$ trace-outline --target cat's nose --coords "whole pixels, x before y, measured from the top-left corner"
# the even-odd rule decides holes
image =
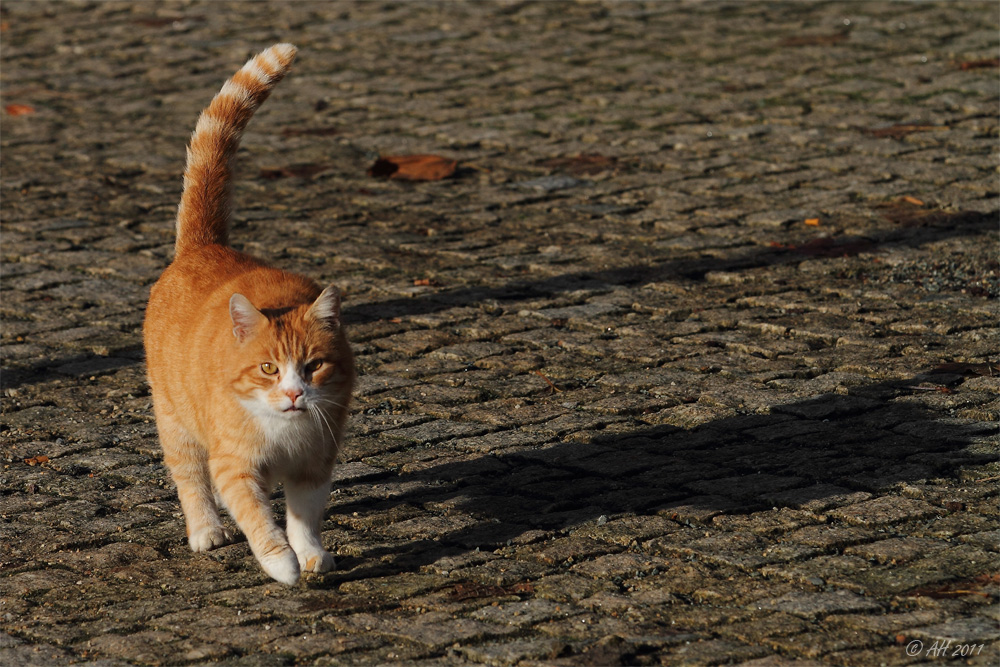
[[[293,407],[297,400],[304,392],[300,389],[289,389],[284,392],[291,400]]]

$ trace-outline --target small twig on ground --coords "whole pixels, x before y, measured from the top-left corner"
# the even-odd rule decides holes
[[[562,391],[548,378],[538,370],[531,371],[542,378],[549,386],[553,391],[553,393],[558,393]]]

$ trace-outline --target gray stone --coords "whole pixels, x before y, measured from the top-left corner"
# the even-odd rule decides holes
[[[780,611],[808,618],[819,618],[834,614],[878,611],[881,607],[876,603],[844,589],[830,592],[815,593],[793,592],[781,597],[756,603],[756,608]]]

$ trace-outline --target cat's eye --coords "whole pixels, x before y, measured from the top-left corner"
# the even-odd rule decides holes
[[[278,373],[278,367],[276,364],[269,362],[263,362],[260,367],[263,373],[267,375],[273,375]]]
[[[324,366],[324,360],[314,360],[305,365],[305,371],[310,374],[314,373]]]

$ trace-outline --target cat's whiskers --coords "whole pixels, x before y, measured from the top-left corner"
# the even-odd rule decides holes
[[[310,400],[312,401],[329,403],[337,407],[342,408],[346,408],[346,405],[328,398],[318,397],[314,397]]]
[[[331,438],[333,441],[335,448],[339,448],[339,444],[337,440],[336,436],[325,414],[320,410],[316,410],[315,413],[322,420],[330,434]]]

